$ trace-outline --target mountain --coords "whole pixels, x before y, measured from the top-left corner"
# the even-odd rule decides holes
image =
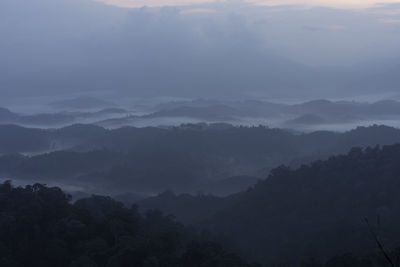
[[[233,116],[237,116],[241,114],[241,112],[236,110],[235,108],[224,105],[213,105],[202,107],[196,107],[186,106],[178,107],[171,109],[160,111],[147,115],[146,118],[169,117],[188,117],[210,121],[217,120],[227,121],[234,120]]]
[[[79,97],[52,102],[51,105],[57,108],[66,109],[77,109],[81,110],[81,109],[85,110],[90,109],[101,109],[106,108],[115,107],[115,104],[111,102],[96,98],[92,97],[82,96],[83,97]]]
[[[370,103],[364,102],[317,100],[296,104],[275,103],[258,100],[232,101],[205,100],[199,99],[188,101],[174,101],[157,104],[150,108],[133,112],[117,107],[113,104],[101,102],[97,104],[84,104],[86,100],[91,103],[90,98],[80,98],[66,101],[78,102],[83,108],[66,107],[61,111],[51,113],[27,114],[17,114],[5,109],[0,109],[0,124],[7,124],[13,123],[22,126],[45,127],[61,127],[79,123],[89,123],[113,129],[126,126],[145,127],[162,127],[177,126],[181,124],[196,123],[229,123],[235,125],[267,125],[274,127],[310,132],[321,129],[335,129],[339,131],[347,130],[360,125],[383,124],[399,127],[396,119],[400,112],[400,102],[392,100],[384,100]]]
[[[220,196],[224,196],[232,194],[237,193],[254,185],[255,185],[260,178],[256,177],[248,176],[242,175],[244,176],[234,176],[230,177],[210,183],[210,185],[204,189],[203,188],[204,191],[213,195]]]
[[[225,236],[228,241],[233,243],[247,256],[262,263],[285,263],[295,267],[303,258],[313,258],[324,261],[334,256],[348,252],[357,253],[376,252],[377,246],[370,234],[371,227],[387,250],[400,247],[400,234],[398,227],[400,220],[400,196],[398,192],[400,185],[400,145],[363,149],[355,148],[345,155],[333,156],[324,161],[318,161],[293,169],[284,166],[274,169],[268,177],[249,190],[223,198],[217,198],[209,196],[177,196],[164,194],[140,202],[141,208],[156,208],[175,214],[179,219]],[[388,266],[384,263],[380,265],[359,265],[362,266]],[[332,265],[336,266],[357,266],[355,265]]]
[[[234,101],[224,101],[198,99],[191,101],[185,101],[166,103],[155,106],[156,111],[148,116],[154,117],[177,116],[186,116],[195,118],[210,119],[216,120],[217,119],[231,119],[241,117],[268,117],[279,116],[279,113],[285,110],[289,105],[278,103],[274,103],[256,100]]]
[[[275,103],[257,100],[235,101],[228,101],[206,100],[199,99],[190,101],[175,101],[164,103],[154,106],[151,113],[131,116],[97,122],[98,125],[115,128],[128,125],[139,126],[178,125],[182,123],[197,122],[220,122],[231,123],[237,125],[250,125],[267,124],[276,127],[305,131],[311,131],[317,129],[326,129],[328,125],[337,126],[332,128],[344,131],[337,125],[342,125],[346,129],[350,129],[358,125],[366,125],[376,123],[384,123],[389,125],[398,126],[396,122],[396,118],[400,113],[400,102],[392,100],[384,100],[376,102],[332,101],[324,99],[310,101],[297,104],[291,104]]]
[[[366,147],[379,144],[386,145],[400,142],[400,130],[384,126],[362,127],[345,133],[317,132],[306,134],[291,133],[285,130],[260,127],[234,127],[227,125],[211,125],[201,124],[167,128],[141,128],[127,127],[111,130],[91,125],[76,125],[58,129],[40,130],[8,125],[0,126],[0,153],[6,154],[0,157],[0,174],[4,177],[27,180],[38,179],[46,183],[51,181],[71,186],[88,187],[95,192],[106,190],[117,194],[130,193],[149,195],[156,194],[168,189],[177,192],[200,192],[224,195],[246,189],[254,183],[256,179],[268,174],[271,169],[283,164],[296,166],[319,159],[326,159],[331,155],[343,153],[356,146]],[[22,153],[26,155],[18,158],[7,156],[14,153]]]
[[[8,123],[13,121],[18,115],[5,108],[1,108],[0,106],[0,122],[4,122]]]
[[[322,124],[326,123],[326,120],[320,116],[311,114],[307,114],[298,117],[294,119],[290,120],[287,121],[286,124],[291,125],[315,125]]]
[[[16,153],[33,152],[39,152],[45,150],[50,149],[51,145],[51,142],[49,138],[49,133],[47,130],[28,128],[26,128],[14,125],[0,125],[0,154]]]
[[[117,108],[107,108],[89,112],[82,112],[78,111],[72,112],[61,112],[47,113],[29,114],[31,115],[24,114],[20,114],[12,112],[8,109],[0,108],[0,124],[14,124],[22,126],[46,127],[60,127],[70,125],[81,122],[90,123],[96,122],[100,120],[104,120],[108,119],[124,117],[130,113],[126,110]]]

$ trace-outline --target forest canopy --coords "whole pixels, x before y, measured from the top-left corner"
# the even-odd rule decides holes
[[[192,230],[157,211],[149,211],[143,215],[139,214],[135,206],[128,208],[108,197],[96,196],[80,200],[72,204],[68,195],[58,188],[52,188],[39,184],[23,187],[14,187],[9,183],[0,184],[0,266],[9,267],[40,266],[63,266],[78,267],[101,266],[114,267],[133,266],[205,266],[233,266],[242,267],[255,265],[246,263],[237,255],[226,251],[217,243],[211,240],[207,240]]]

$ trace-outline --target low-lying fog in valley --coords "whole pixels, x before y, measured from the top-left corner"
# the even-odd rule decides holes
[[[43,98],[30,98],[4,102],[0,111],[1,145],[0,171],[4,181],[11,178],[17,186],[37,182],[60,187],[69,192],[76,198],[92,194],[110,194],[129,203],[168,190],[184,193],[226,195],[244,190],[268,175],[270,169],[286,164],[294,167],[318,159],[323,159],[332,154],[344,153],[353,146],[370,146],[400,142],[400,121],[400,104],[393,95],[388,99],[370,99],[360,102],[349,100],[330,100],[324,99],[294,102],[286,100],[236,100],[190,99],[168,97],[129,99],[120,100],[88,95],[78,95],[73,97]],[[178,158],[185,157],[184,161],[168,163],[170,157]],[[157,169],[150,171],[147,166],[159,161]],[[62,165],[49,167],[56,160],[61,160]],[[111,175],[120,181],[107,181]],[[321,146],[325,142],[330,144]]]
[[[344,267],[400,267],[400,0],[4,0],[0,0],[0,267]]]
[[[358,126],[383,125],[399,127],[400,102],[396,100],[396,95],[384,97],[359,97],[351,99],[332,100],[328,99],[299,100],[295,101],[286,99],[261,100],[257,99],[237,100],[191,99],[169,97],[151,98],[132,98],[107,100],[97,97],[79,95],[74,97],[65,98],[57,97],[19,99],[3,101],[0,111],[0,124],[14,124],[27,127],[48,128],[55,128],[64,127],[75,124],[92,124],[111,129],[127,126],[140,127],[167,127],[193,123],[226,123],[236,126],[256,126],[261,125],[272,128],[279,128],[302,132],[310,132],[323,130],[341,132],[353,129]],[[362,102],[353,99],[367,99]]]

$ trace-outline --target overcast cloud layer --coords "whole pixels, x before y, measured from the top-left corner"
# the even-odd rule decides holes
[[[399,3],[399,0],[386,0],[382,1],[372,0],[244,0],[244,1],[255,5],[264,6],[283,6],[287,5],[294,6],[325,7],[338,8],[348,8],[352,9],[369,8],[384,4],[388,4]],[[145,6],[152,7],[175,6],[187,6],[208,3],[216,3],[227,2],[227,0],[157,0],[95,0],[107,4],[122,7],[135,8],[139,8]]]
[[[87,0],[1,0],[0,5],[0,92],[2,97],[25,95],[67,94],[71,92],[102,91],[134,96],[230,97],[274,96],[279,95],[302,96],[308,95],[318,97],[395,91],[399,89],[400,25],[400,0],[377,5],[376,1],[263,0],[231,1],[195,0],[191,1],[175,0],[149,0],[145,1],[129,0],[101,0],[108,4]]]

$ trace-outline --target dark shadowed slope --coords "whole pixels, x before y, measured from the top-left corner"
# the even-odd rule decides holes
[[[128,208],[108,197],[94,196],[90,198],[80,200],[73,204],[69,203],[69,196],[65,194],[58,188],[51,188],[38,184],[21,188],[14,188],[8,183],[0,184],[0,265],[6,267],[21,267],[25,266],[44,267],[114,266],[119,267],[136,266],[140,267],[151,266],[180,267],[212,267],[216,266],[227,267],[258,266],[244,262],[238,255],[226,251],[218,244],[202,237],[196,233],[157,211],[148,212],[144,216],[138,213],[135,206]]]
[[[2,153],[39,153],[45,151],[56,151],[41,155],[19,157],[4,155],[0,159],[0,174],[4,177],[16,179],[41,179],[40,181],[65,181],[93,186],[100,189],[114,190],[120,193],[137,191],[155,194],[168,189],[178,192],[223,192],[222,187],[225,179],[232,176],[253,176],[236,187],[232,180],[225,183],[228,194],[248,187],[257,177],[262,177],[268,173],[270,169],[283,164],[294,166],[317,159],[323,159],[332,154],[342,153],[355,146],[373,146],[377,144],[391,144],[400,142],[400,131],[391,127],[377,126],[357,129],[346,133],[317,132],[309,134],[293,134],[288,131],[261,127],[201,127],[197,128],[179,127],[167,129],[153,128],[135,128],[129,127],[113,130],[107,130],[99,127],[87,125],[77,125],[57,130],[42,130],[22,128],[14,126],[1,126],[0,148]]]
[[[247,191],[224,198],[217,198],[209,196],[176,196],[165,194],[141,202],[142,207],[158,208],[176,214],[178,218],[224,235],[248,256],[262,262],[297,262],[304,258],[311,257],[324,259],[347,252],[363,253],[376,251],[376,246],[363,219],[368,218],[373,229],[388,249],[400,247],[400,232],[398,226],[400,222],[400,144],[381,148],[353,149],[346,155],[332,157],[325,161],[318,161],[294,170],[282,166],[272,171],[268,178]]]

